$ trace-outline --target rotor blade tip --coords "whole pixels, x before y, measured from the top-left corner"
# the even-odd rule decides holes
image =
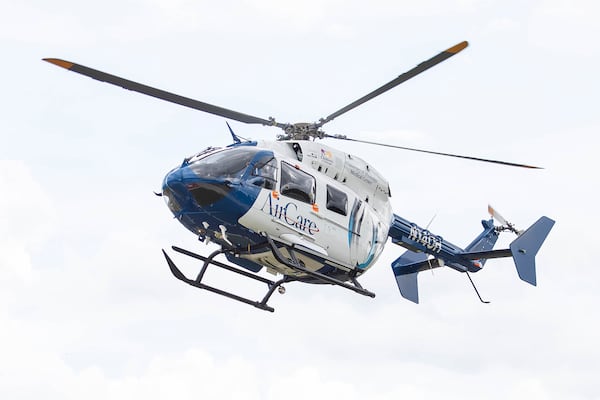
[[[450,53],[455,54],[461,51],[467,47],[468,46],[468,42],[466,41],[464,41],[446,50],[446,52]]]
[[[58,66],[66,69],[70,69],[73,67],[73,63],[64,60],[53,58],[44,58],[43,60]]]

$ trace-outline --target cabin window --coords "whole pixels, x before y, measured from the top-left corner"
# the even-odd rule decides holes
[[[281,167],[281,183],[280,190],[281,194],[309,204],[313,204],[315,200],[316,188],[315,190],[316,185],[314,177],[287,163],[282,162]]]
[[[275,189],[276,182],[277,166],[277,161],[272,155],[268,155],[257,161],[254,165],[252,172],[252,177],[249,181],[254,185],[262,187],[266,189],[271,190]]]
[[[348,202],[346,193],[332,186],[327,185],[327,202],[326,207],[330,210],[342,215],[347,216],[347,204]]]

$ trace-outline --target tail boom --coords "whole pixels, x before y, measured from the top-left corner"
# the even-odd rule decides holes
[[[418,293],[417,274],[424,270],[447,266],[461,272],[478,272],[483,266],[487,259],[509,257],[513,258],[519,277],[524,281],[536,286],[536,277],[535,256],[555,223],[549,217],[542,217],[513,241],[508,249],[492,250],[499,236],[499,230],[494,227],[493,220],[481,221],[484,229],[464,250],[421,228],[395,215],[393,223],[389,233],[393,242],[409,249],[392,263],[392,269],[402,296],[418,304]]]

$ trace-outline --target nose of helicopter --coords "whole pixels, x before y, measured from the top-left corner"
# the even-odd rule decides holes
[[[185,200],[186,194],[185,187],[183,184],[182,173],[181,168],[175,168],[168,173],[163,180],[162,190],[162,194],[168,207],[175,215],[182,211],[181,205]]]
[[[230,193],[232,186],[230,182],[199,176],[188,167],[178,167],[169,172],[164,178],[162,192],[169,208],[175,214],[179,214],[184,208],[198,212],[198,207],[204,211],[208,211],[216,203],[224,198]]]

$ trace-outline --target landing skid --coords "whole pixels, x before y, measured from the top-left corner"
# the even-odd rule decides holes
[[[189,279],[180,271],[164,250],[162,250],[171,271],[176,278],[188,284],[223,296],[255,307],[267,311],[274,312],[274,309],[266,304],[277,287],[281,287],[280,291],[284,291],[282,284],[288,282],[294,281],[295,277],[285,276],[281,279],[277,281],[273,281],[226,264],[213,260],[214,257],[227,251],[219,250],[212,253],[208,258],[178,247],[172,246],[172,250],[204,262],[203,266],[195,280]],[[261,301],[255,301],[208,285],[201,282],[209,265],[214,265],[224,269],[268,285],[267,292]]]
[[[349,284],[337,279],[320,273],[316,271],[312,271],[304,268],[296,256],[293,246],[285,246],[290,256],[289,259],[284,256],[271,238],[267,235],[267,240],[272,253],[279,262],[298,272],[301,272],[324,282],[340,286],[366,296],[374,298],[376,294],[363,288],[356,279],[352,274],[350,278],[353,284]]]
[[[164,250],[162,251],[172,273],[176,278],[192,286],[212,292],[266,311],[274,312],[274,308],[266,304],[276,289],[279,288],[279,293],[284,293],[285,289],[282,285],[287,282],[298,281],[297,277],[285,275],[279,280],[273,281],[242,269],[214,260],[217,255],[230,252],[231,250],[223,249],[215,251],[206,257],[172,245],[173,250],[189,257],[203,261],[203,266],[195,279],[189,279],[182,273]],[[263,298],[259,301],[240,296],[215,287],[204,284],[202,280],[209,265],[213,265],[267,285],[268,289]],[[290,258],[285,257],[272,239],[267,235],[268,246],[276,259],[280,262],[296,272],[303,273],[325,283],[336,285],[366,296],[375,297],[375,294],[365,289],[359,284],[354,275],[350,275],[351,284],[318,272],[306,269],[298,259],[292,246],[285,246]]]

